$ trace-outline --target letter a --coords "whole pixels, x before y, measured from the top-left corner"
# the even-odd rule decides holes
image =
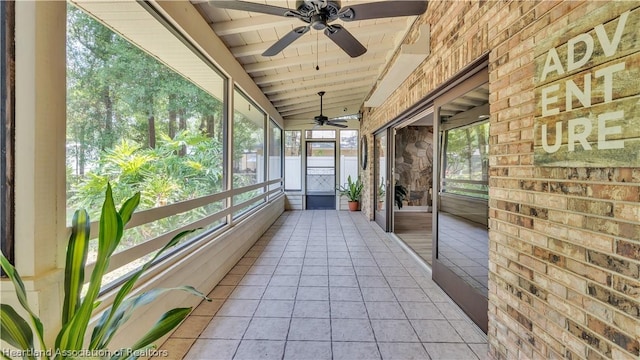
[[[546,78],[548,73],[555,71],[559,74],[564,74],[564,70],[563,68],[557,52],[555,48],[551,48],[548,53],[547,56],[541,77],[541,81],[544,81]]]

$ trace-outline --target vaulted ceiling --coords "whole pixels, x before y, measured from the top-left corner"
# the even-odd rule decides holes
[[[411,16],[344,22],[338,19],[332,23],[342,25],[367,48],[366,54],[352,58],[340,48],[320,30],[311,29],[275,56],[267,57],[260,55],[293,29],[305,25],[300,19],[220,8],[201,0],[191,0],[203,17],[280,113],[285,120],[309,120],[319,113],[320,98],[317,93],[324,90],[324,116],[337,117],[357,113],[379,79],[387,64],[398,49],[417,16]],[[296,0],[246,0],[253,2],[292,9],[296,8]],[[377,0],[341,0],[342,8],[351,5],[381,1]]]

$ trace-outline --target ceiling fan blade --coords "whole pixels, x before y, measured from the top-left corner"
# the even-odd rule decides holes
[[[338,14],[339,18],[344,21],[350,21],[382,18],[417,15],[423,14],[427,8],[428,1],[380,1],[382,2],[358,4],[341,8]]]
[[[285,48],[303,35],[309,31],[309,26],[301,26],[303,27],[298,27],[294,29],[288,33],[270,47],[264,52],[263,51],[262,56],[273,56],[279,53]]]
[[[341,128],[345,128],[349,127],[347,125],[335,123],[331,121],[327,121],[323,124],[327,125]]]
[[[351,57],[354,58],[364,54],[367,50],[353,35],[340,25],[331,25],[325,29],[324,33],[328,37],[337,45]]]
[[[348,120],[340,119],[330,119],[328,120],[334,123],[346,123],[347,121]]]
[[[214,6],[219,8],[235,10],[254,12],[272,15],[281,16],[287,16],[286,13],[292,10],[291,9],[275,6],[263,4],[244,1],[232,0],[212,0],[208,2]]]

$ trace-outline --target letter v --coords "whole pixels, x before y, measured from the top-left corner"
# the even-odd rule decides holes
[[[618,23],[612,40],[610,41],[607,34],[603,24],[597,25],[595,29],[596,34],[606,56],[609,57],[615,54],[616,51],[621,40],[622,35],[626,21],[629,15],[630,11],[627,11],[620,15]]]

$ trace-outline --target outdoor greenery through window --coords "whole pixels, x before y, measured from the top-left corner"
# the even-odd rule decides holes
[[[198,86],[75,7],[68,5],[67,22],[67,216],[68,224],[75,209],[86,208],[95,222],[98,218],[107,182],[111,183],[117,203],[141,191],[140,210],[161,207],[225,191],[223,171],[224,155],[223,126],[224,112],[223,99],[216,94],[224,94],[226,80],[203,61],[202,67],[210,70],[208,76],[216,79],[210,89]],[[224,201],[215,201],[203,206],[176,211],[173,215],[127,230],[118,252],[138,245],[148,240],[188,225],[224,208]],[[110,279],[125,274],[145,259],[141,258],[112,273]],[[220,226],[225,222],[224,218],[208,225],[203,231]],[[90,262],[97,248],[95,239],[89,254]]]
[[[481,198],[488,199],[488,150],[489,122],[486,121],[445,131],[444,160],[444,183],[442,188],[443,192]]]
[[[265,167],[264,158],[266,114],[253,103],[241,92],[236,88],[234,91],[234,106],[233,127],[232,131],[233,139],[233,188],[236,189],[259,183],[265,181]],[[246,201],[262,193],[263,189],[259,188],[234,196],[233,203],[236,205]],[[235,214],[238,215],[264,201],[261,199],[248,205]]]
[[[301,190],[302,171],[301,166],[301,141],[302,132],[298,130],[285,130],[285,146],[284,152],[285,164],[285,190]]]
[[[282,131],[274,121],[270,119],[269,124],[269,156],[268,160],[269,168],[269,180],[273,180],[282,178]],[[280,184],[271,184],[269,187],[270,190],[280,187]]]

